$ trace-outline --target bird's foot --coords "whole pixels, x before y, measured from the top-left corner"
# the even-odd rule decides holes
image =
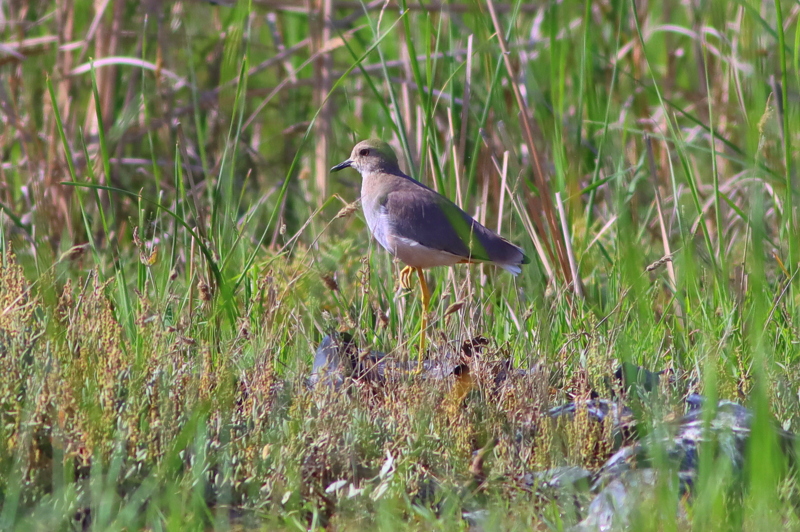
[[[424,362],[422,358],[422,354],[421,353],[419,357],[417,360],[417,369],[416,369],[412,372],[414,376],[418,377],[424,373],[425,373],[425,366]]]
[[[412,363],[407,367],[401,370],[399,374],[402,378],[407,379],[410,381],[415,381],[418,379],[423,378],[425,372],[424,368],[417,367]]]
[[[415,364],[413,360],[409,360],[408,364],[403,371],[403,374],[409,377],[419,377],[425,373],[426,373],[426,369],[422,355],[419,355]]]
[[[406,290],[410,290],[412,287],[411,282],[411,278],[414,273],[415,269],[409,266],[405,266],[400,272],[399,279],[400,287]]]

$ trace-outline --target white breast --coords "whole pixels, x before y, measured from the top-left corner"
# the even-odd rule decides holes
[[[385,249],[394,254],[393,248],[390,244],[388,237],[388,221],[384,210],[375,204],[375,199],[367,200],[362,194],[362,206],[367,224],[371,233],[374,237]]]

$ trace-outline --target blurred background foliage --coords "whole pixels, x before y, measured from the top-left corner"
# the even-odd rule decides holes
[[[378,466],[393,441],[413,441],[396,461],[404,476],[385,512],[393,514],[409,486],[420,488],[423,468],[454,474],[490,438],[574,393],[586,394],[621,360],[675,372],[692,390],[744,401],[790,428],[798,419],[797,159],[799,8],[796,3],[701,1],[584,2],[268,0],[211,3],[195,1],[6,0],[0,7],[0,209],[3,275],[0,349],[9,360],[3,378],[3,523],[49,515],[57,522],[77,508],[93,507],[95,523],[143,526],[124,511],[156,499],[148,523],[207,524],[209,508],[249,497],[253,507],[282,510],[282,524],[318,514],[327,502],[307,491],[334,479],[321,455],[343,467],[353,455]],[[417,301],[395,294],[393,261],[372,245],[355,203],[361,186],[356,173],[328,174],[358,140],[377,135],[395,146],[404,169],[525,249],[534,261],[517,280],[487,268],[433,270],[438,353],[480,334],[490,338],[492,355],[525,367],[545,366],[558,376],[556,389],[507,410],[482,411],[436,445],[421,436],[454,421],[433,413],[444,389],[396,391],[410,406],[406,414],[389,401],[377,415],[368,399],[328,398],[333,406],[317,409],[301,382],[318,341],[333,330],[350,330],[359,342],[405,358],[417,341],[420,311]],[[550,462],[535,452],[525,459],[498,451],[496,467],[505,475]],[[777,473],[765,466],[753,486],[771,485],[762,498],[775,496]],[[118,495],[100,495],[105,485],[118,486]],[[63,507],[41,495],[62,494]],[[76,480],[99,482],[86,492]],[[754,449],[773,449],[767,436]]]

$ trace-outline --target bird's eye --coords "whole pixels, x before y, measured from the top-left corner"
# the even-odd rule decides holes
[[[362,156],[366,156],[369,155],[369,149],[363,149],[360,151],[360,155]]]

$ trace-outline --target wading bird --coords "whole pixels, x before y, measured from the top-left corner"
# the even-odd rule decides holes
[[[362,177],[361,201],[364,214],[371,233],[382,246],[407,266],[400,272],[400,284],[410,290],[413,271],[418,273],[423,301],[423,314],[419,359],[420,369],[426,345],[427,316],[430,300],[430,293],[422,269],[438,266],[450,266],[460,263],[490,263],[505,269],[515,275],[521,272],[520,265],[530,262],[522,249],[483,226],[448,199],[402,172],[399,167],[396,155],[388,144],[380,140],[372,139],[360,142],[353,148],[350,158],[331,168],[331,173],[350,167],[358,171]]]

